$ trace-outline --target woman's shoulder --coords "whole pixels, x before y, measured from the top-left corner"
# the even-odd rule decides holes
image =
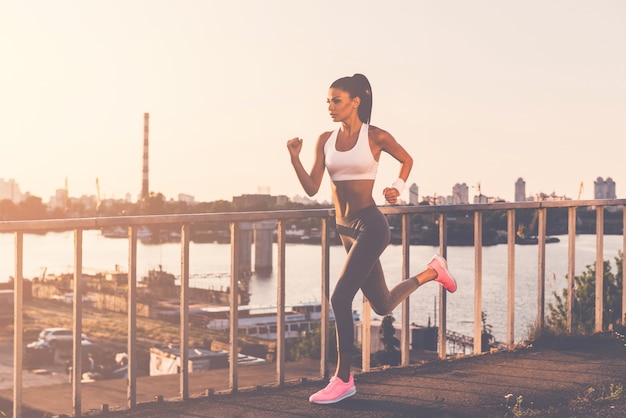
[[[317,143],[317,147],[320,148],[324,148],[334,131],[327,131],[322,133],[318,136]]]
[[[375,126],[371,125],[369,125],[369,129],[368,133],[370,138],[378,141],[387,139],[391,137],[391,134],[385,130]]]
[[[333,130],[334,131],[329,131],[323,132],[319,135],[318,140],[320,142],[324,143],[328,141],[328,140],[335,131]]]

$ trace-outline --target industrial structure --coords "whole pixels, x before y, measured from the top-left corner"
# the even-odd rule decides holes
[[[143,157],[142,182],[141,200],[147,200],[149,196],[149,113],[144,113],[144,134]]]

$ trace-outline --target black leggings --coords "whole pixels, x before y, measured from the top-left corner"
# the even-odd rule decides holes
[[[388,314],[403,300],[419,286],[417,279],[413,278],[401,282],[390,291],[387,287],[379,257],[390,242],[390,229],[386,218],[376,206],[371,206],[360,210],[355,214],[349,217],[336,219],[337,230],[348,254],[331,298],[337,333],[337,345],[340,352],[352,351],[354,343],[354,329],[352,311],[352,301],[360,288],[369,301],[375,313],[382,316]]]

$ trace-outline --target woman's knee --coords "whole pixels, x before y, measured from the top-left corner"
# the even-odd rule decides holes
[[[331,297],[330,301],[336,316],[338,311],[340,312],[346,308],[351,309],[352,300],[348,297],[339,292],[334,292]]]
[[[370,305],[375,313],[380,316],[384,316],[390,314],[393,309],[389,304],[375,305],[370,302]]]

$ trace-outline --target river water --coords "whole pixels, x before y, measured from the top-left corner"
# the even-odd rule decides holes
[[[74,232],[61,232],[42,235],[24,234],[23,277],[28,278],[41,277],[43,273],[69,273],[73,271],[74,249]],[[319,245],[286,244],[286,303],[319,302],[321,298],[321,249]],[[448,247],[449,268],[457,280],[458,291],[448,296],[448,330],[473,336],[474,282],[474,247]],[[483,310],[497,340],[506,340],[506,315],[507,245],[483,247]],[[515,320],[515,342],[528,338],[530,326],[535,323],[537,311],[537,245],[518,246],[516,250]],[[230,268],[230,245],[226,244],[191,242],[190,247],[191,286],[227,288]],[[123,271],[127,271],[128,259],[128,240],[103,237],[97,230],[83,232],[83,273],[94,273],[114,270],[118,266]],[[178,276],[180,272],[181,246],[177,243],[146,245],[138,242],[137,276],[144,277],[148,271],[159,267]],[[560,294],[567,283],[567,236],[559,236],[561,242],[546,244],[546,302],[553,300],[553,292]],[[435,324],[438,287],[437,283],[428,283],[410,296],[410,321],[420,325]],[[276,248],[274,248],[274,273],[262,277],[253,274],[250,284],[251,305],[270,305],[276,302]],[[581,274],[587,266],[595,262],[596,235],[579,235],[576,239],[576,275]],[[383,254],[381,260],[390,287],[401,280],[402,246],[390,245]],[[7,281],[14,273],[14,234],[0,234],[0,281]],[[439,248],[428,246],[412,246],[410,250],[411,275],[419,273]],[[345,256],[342,246],[331,246],[330,251],[331,292]],[[623,247],[622,237],[610,235],[604,237],[604,259],[610,259],[615,272],[614,258]],[[362,296],[359,292],[352,307],[361,314],[362,308]],[[401,316],[399,307],[393,314],[399,320]],[[194,278],[198,275],[210,276],[213,278]]]

